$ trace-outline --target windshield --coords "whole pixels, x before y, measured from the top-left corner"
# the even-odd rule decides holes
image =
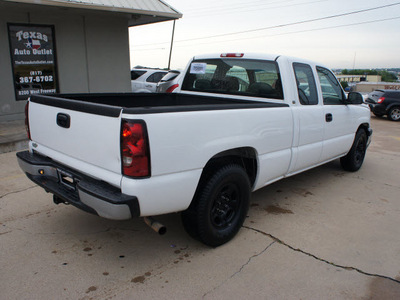
[[[223,58],[221,59],[216,59],[194,60],[191,64],[189,69],[183,81],[182,90],[241,95],[246,96],[261,97],[279,99],[283,99],[283,93],[279,70],[277,64],[273,61]]]

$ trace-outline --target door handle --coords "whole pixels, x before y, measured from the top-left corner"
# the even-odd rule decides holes
[[[330,122],[333,121],[333,117],[331,113],[329,113],[325,115],[326,122]]]

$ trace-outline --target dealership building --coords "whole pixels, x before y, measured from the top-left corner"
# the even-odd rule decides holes
[[[56,0],[0,0],[0,34],[1,38],[0,51],[0,122],[23,119],[26,100],[31,94],[127,92],[131,91],[130,74],[129,27],[178,19],[183,15],[161,0]]]

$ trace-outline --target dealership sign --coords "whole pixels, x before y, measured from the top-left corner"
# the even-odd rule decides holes
[[[15,89],[16,100],[26,100],[30,95],[37,94],[50,94],[59,92],[58,85],[56,56],[55,41],[54,26],[48,25],[14,24],[8,24],[8,30],[11,56],[13,71],[13,78]]]

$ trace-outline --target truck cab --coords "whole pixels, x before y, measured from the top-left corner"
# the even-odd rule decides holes
[[[353,105],[349,105],[348,99],[336,77],[326,66],[309,60],[284,56],[248,53],[223,53],[202,55],[193,57],[189,63],[178,87],[178,92],[192,94],[224,95],[224,97],[234,97],[239,96],[243,99],[281,103],[285,103],[292,109],[294,134],[291,157],[286,176],[296,174],[328,160],[341,155],[346,152],[353,141],[355,132],[360,124],[369,128],[369,115],[365,110]],[[362,105],[362,95],[352,93],[352,99],[357,98],[356,103]]]

